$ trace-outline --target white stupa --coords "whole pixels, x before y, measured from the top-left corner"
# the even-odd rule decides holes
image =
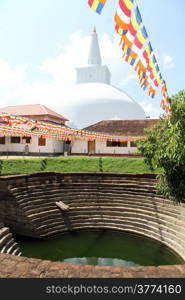
[[[88,58],[88,63],[86,67],[77,68],[77,82],[68,95],[68,104],[63,107],[62,110],[63,114],[66,115],[77,128],[84,128],[97,122],[104,120],[120,119],[123,120],[137,120],[146,118],[145,112],[139,104],[125,93],[111,85],[110,82],[111,75],[107,66],[103,66],[102,63],[97,34],[95,28],[91,35],[90,48]]]

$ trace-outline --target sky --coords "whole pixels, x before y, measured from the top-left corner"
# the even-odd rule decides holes
[[[101,15],[96,14],[87,4],[87,0],[0,0],[0,107],[15,105],[41,103],[62,114],[62,106],[67,100],[67,93],[75,83],[75,67],[86,65],[89,42],[89,36],[95,25],[98,34],[103,64],[108,66],[112,74],[112,85],[121,89],[137,101],[144,109],[147,116],[158,117],[163,112],[160,108],[161,93],[159,88],[155,98],[151,99],[140,87],[133,68],[123,61],[118,37],[114,29],[114,15],[118,0],[108,0]],[[185,88],[184,72],[185,68],[185,0],[136,0],[152,46],[157,57],[162,76],[166,81],[170,96]]]

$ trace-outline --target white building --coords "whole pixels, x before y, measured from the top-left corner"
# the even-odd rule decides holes
[[[62,141],[51,139],[33,136],[31,137],[7,136],[5,137],[0,137],[0,151],[1,155],[3,154],[16,155],[28,154],[33,155],[52,155],[50,154],[56,155],[64,153],[64,142]],[[32,105],[25,105],[9,106],[1,108],[0,112],[24,117],[39,121],[60,125],[64,126],[68,119],[50,109],[43,105],[37,104]]]
[[[91,40],[87,66],[79,68],[77,68],[77,83],[69,93],[69,98],[66,105],[62,107],[63,112],[77,128],[82,128],[86,130],[105,134],[128,137],[137,138],[144,135],[144,128],[148,128],[157,122],[157,120],[148,120],[142,107],[125,93],[114,87],[110,83],[111,75],[107,66],[103,66],[101,62],[101,57],[97,35],[95,29],[91,35]],[[19,154],[28,153],[31,155],[38,155],[61,154],[68,151],[72,154],[80,154],[84,155],[93,154],[114,155],[132,154],[136,153],[137,149],[134,142],[106,141],[96,140],[78,139],[64,142],[56,140],[33,137],[0,137],[0,153]],[[36,105],[31,105],[11,106],[0,109],[1,112],[25,117],[36,120],[64,125],[68,120],[64,117],[44,106],[38,104]]]
[[[77,68],[77,84],[71,90],[68,96],[68,100],[66,105],[62,106],[63,113],[66,115],[77,128],[83,128],[103,120],[110,120],[114,119],[127,120],[138,120],[146,118],[145,112],[141,106],[124,92],[114,87],[110,83],[111,75],[107,66],[103,66],[101,62],[101,57],[97,35],[95,29],[91,35],[90,49],[88,57],[87,66]]]
[[[87,66],[81,68],[77,68],[77,82],[75,86],[72,90],[69,96],[68,106],[64,106],[63,110],[66,114],[78,128],[82,128],[89,131],[114,135],[118,135],[126,137],[140,137],[144,135],[144,128],[150,127],[158,121],[154,120],[148,120],[142,107],[124,92],[112,86],[110,82],[111,76],[110,72],[107,66],[103,66],[100,51],[97,34],[95,29],[91,35],[91,39],[89,52]],[[137,148],[134,142],[118,142],[96,140],[92,141],[80,140],[72,141],[72,154],[97,154],[109,155],[113,154],[118,155],[129,154],[133,154],[137,152]]]
[[[89,131],[94,132],[119,136],[139,138],[144,136],[144,129],[149,128],[156,124],[159,121],[156,119],[146,119],[142,120],[113,120],[101,121],[97,123],[87,127],[84,129]],[[111,155],[132,155],[137,153],[137,149],[135,141],[128,141],[124,142],[107,140],[107,141],[96,140],[92,141],[83,141],[77,140],[72,143],[72,154],[77,154],[84,153],[82,154]]]

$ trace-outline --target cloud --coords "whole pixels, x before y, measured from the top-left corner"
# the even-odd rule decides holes
[[[164,55],[163,58],[163,63],[164,69],[171,69],[175,67],[175,65],[173,61],[173,57],[169,55]]]
[[[147,116],[149,116],[151,118],[158,118],[159,116],[160,114],[161,116],[162,112],[160,108],[161,107],[155,107],[152,103],[148,103],[143,101],[138,103],[143,107],[143,108]]]
[[[61,53],[54,57],[49,58],[42,62],[40,66],[38,66],[38,71],[49,74],[55,83],[61,84],[65,87],[70,86],[75,83],[75,68],[80,66],[84,66],[87,61],[87,57],[89,41],[89,37],[82,37],[80,32],[77,32],[70,35],[70,44],[65,47],[61,49]]]
[[[28,65],[16,65],[15,67],[11,67],[8,63],[8,62],[4,60],[0,60],[0,88],[12,87],[16,86],[21,83],[24,79],[25,77],[25,73],[28,67]]]

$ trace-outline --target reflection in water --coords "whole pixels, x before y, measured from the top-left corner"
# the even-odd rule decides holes
[[[122,266],[137,266],[141,265],[145,266],[150,265],[170,265],[183,263],[182,259],[167,247],[158,242],[148,238],[134,234],[124,232],[102,231],[95,231],[91,232],[83,231],[65,234],[45,240],[39,240],[20,237],[16,237],[21,249],[23,256],[38,258],[56,261],[62,261],[82,264],[97,265]]]
[[[136,264],[130,261],[123,260],[123,259],[110,258],[106,258],[98,257],[100,258],[92,257],[85,257],[79,258],[79,257],[77,258],[68,258],[63,260],[63,262],[73,263],[80,264],[96,265],[103,266],[139,266],[139,264]]]

